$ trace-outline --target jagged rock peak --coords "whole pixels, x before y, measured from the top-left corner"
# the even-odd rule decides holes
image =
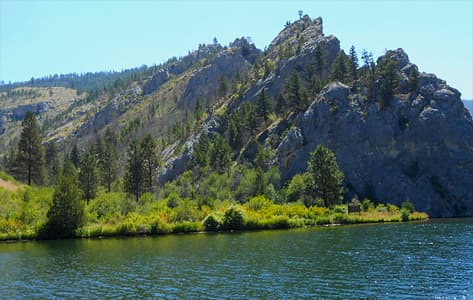
[[[321,17],[316,18],[312,20],[308,15],[305,15],[293,23],[287,23],[285,27],[269,45],[269,49],[273,49],[286,43],[300,36],[303,36],[307,39],[314,39],[324,36],[323,29],[323,21]]]
[[[388,50],[384,55],[379,57],[377,61],[377,63],[386,58],[388,58],[397,61],[399,65],[397,66],[401,69],[408,65],[410,63],[409,58],[407,54],[402,48],[399,48],[395,50]]]

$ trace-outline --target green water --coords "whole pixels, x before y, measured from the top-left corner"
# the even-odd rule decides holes
[[[365,225],[297,230],[223,234],[204,234],[152,237],[12,243],[0,243],[0,299],[26,298],[104,298],[241,299],[257,298],[274,299],[324,298],[415,299],[473,299],[473,219],[452,219],[407,224]]]

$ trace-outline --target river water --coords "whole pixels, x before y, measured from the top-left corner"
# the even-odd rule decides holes
[[[93,239],[10,243],[0,243],[0,299],[28,298],[101,298],[230,299],[361,299],[473,299],[473,218],[438,220],[416,223],[362,225],[291,230],[217,234],[202,234],[149,237]]]

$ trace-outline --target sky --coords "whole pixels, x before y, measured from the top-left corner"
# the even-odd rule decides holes
[[[473,99],[473,1],[438,0],[358,1],[310,1],[230,0],[186,1],[76,0],[72,1],[50,0],[0,0],[0,81],[8,82],[23,81],[52,74],[56,74],[119,70],[147,65],[159,64],[174,56],[182,56],[197,48],[200,43],[211,43],[215,36],[221,44],[227,45],[237,37],[250,37],[259,49],[263,49],[283,28],[287,20],[296,21],[299,9],[313,18],[321,16],[324,22],[325,35],[334,34],[341,42],[341,47],[346,50],[353,44],[360,54],[362,49],[370,50],[376,58],[388,49],[404,48],[412,62],[418,65],[421,71],[435,74],[460,91],[463,99]]]

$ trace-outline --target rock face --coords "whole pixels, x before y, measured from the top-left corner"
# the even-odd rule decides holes
[[[348,198],[356,195],[386,202],[397,204],[409,199],[418,210],[425,211],[434,217],[465,216],[473,216],[473,120],[462,104],[459,92],[431,74],[420,74],[420,92],[409,99],[394,97],[386,108],[380,109],[379,104],[375,102],[367,102],[359,95],[353,94],[347,86],[339,83],[331,83],[313,102],[305,113],[298,118],[296,125],[278,147],[278,164],[284,178],[288,179],[295,174],[305,171],[309,154],[319,144],[324,144],[335,152],[340,166],[344,173]]]
[[[471,115],[460,100],[460,93],[432,74],[421,73],[415,86],[409,78],[419,68],[410,62],[406,53],[401,49],[386,51],[385,56],[378,59],[378,64],[388,59],[394,61],[398,82],[392,98],[381,101],[378,95],[369,100],[364,86],[358,81],[351,87],[336,82],[328,84],[313,101],[306,111],[298,115],[294,113],[264,129],[241,149],[234,149],[239,155],[236,162],[252,161],[255,153],[255,141],[269,148],[275,149],[276,155],[270,163],[279,167],[284,182],[294,175],[306,171],[309,155],[320,143],[335,151],[340,166],[345,175],[346,198],[350,199],[356,195],[360,198],[368,197],[373,200],[400,205],[403,201],[410,200],[418,210],[428,212],[432,217],[473,216],[473,123]],[[237,98],[225,99],[225,111],[238,110],[244,102],[253,102],[264,88],[273,100],[282,93],[289,76],[296,71],[305,83],[314,80],[313,64],[316,51],[321,50],[324,64],[316,76],[320,79],[327,80],[331,65],[340,52],[340,43],[336,37],[323,35],[322,18],[312,19],[306,16],[282,30],[269,46],[261,60],[256,63],[249,57],[245,41],[237,40],[233,48],[220,52],[208,64],[196,71],[191,78],[180,107],[191,108],[198,97],[205,97],[209,91],[201,88],[207,85],[211,91],[215,91],[217,78],[213,72],[230,76],[238,70],[248,69],[250,74],[257,74]],[[176,154],[173,147],[166,148],[165,165],[158,177],[160,183],[174,179],[191,167],[192,150],[198,136],[193,135],[186,142],[182,152]],[[220,126],[226,121],[210,115],[199,134],[211,134],[216,131],[226,134]],[[375,88],[382,82],[377,79]]]
[[[259,56],[260,51],[256,49],[254,45],[250,45],[244,38],[235,40],[229,49],[222,51],[209,61],[207,65],[197,70],[190,79],[184,92],[178,104],[180,108],[194,109],[198,99],[204,107],[209,104],[207,100],[215,97],[216,92],[221,79],[224,77],[227,82],[231,82],[234,76],[238,73],[243,74],[251,67],[251,61]]]
[[[143,94],[146,95],[151,93],[158,89],[161,85],[168,81],[169,77],[169,73],[167,69],[161,69],[153,75],[150,80],[147,81],[143,88]]]

